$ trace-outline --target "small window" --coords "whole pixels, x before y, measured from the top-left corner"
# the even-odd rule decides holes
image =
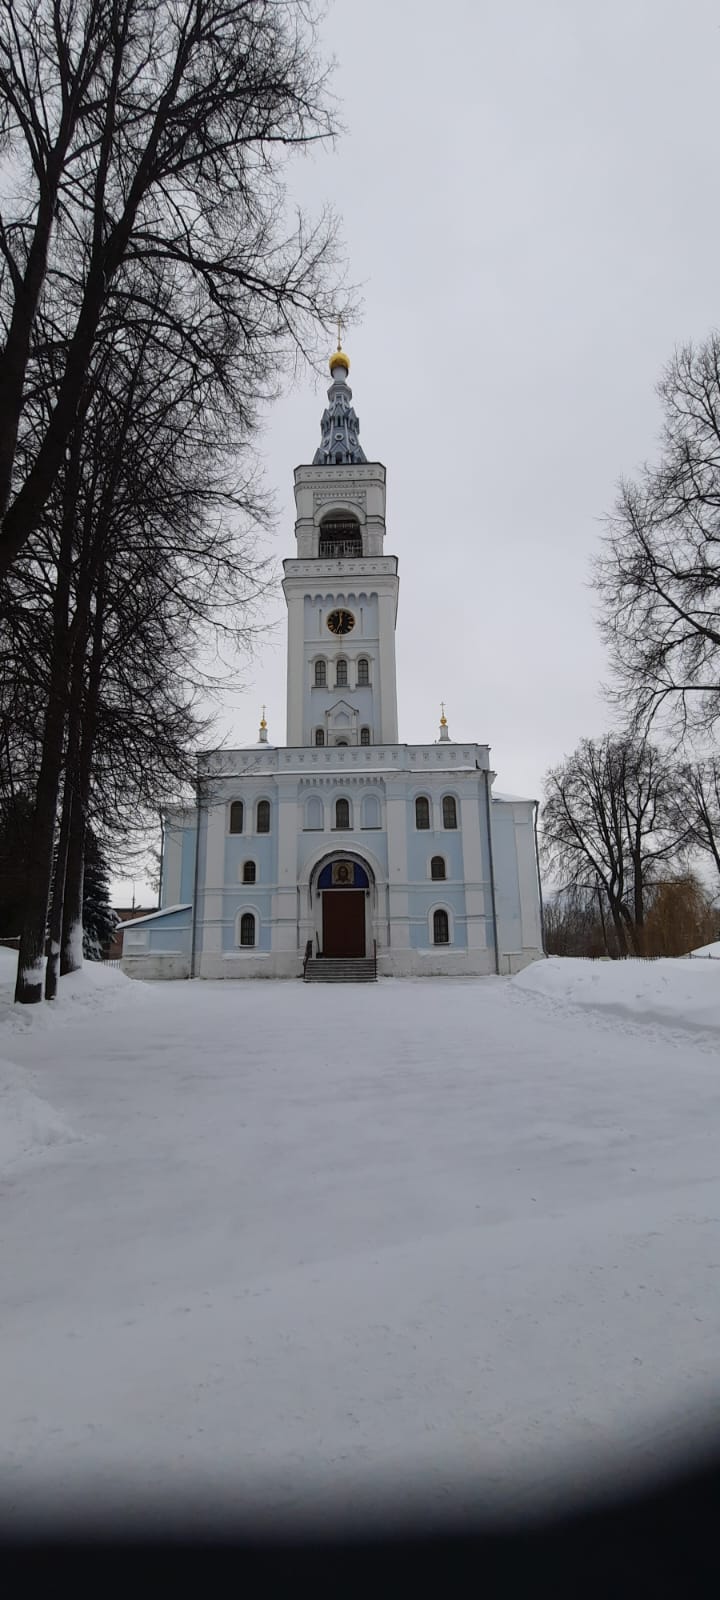
[[[348,683],[348,668],[347,661],[341,659],[336,662],[336,687],[346,687]]]
[[[270,831],[270,803],[266,800],[259,800],[257,807],[257,825],[256,830],[258,834],[268,834]]]
[[[367,727],[361,727],[360,742],[362,746],[369,746],[371,741],[370,738],[370,729]]]
[[[237,800],[231,803],[230,809],[229,830],[231,834],[241,834],[243,831],[243,822],[244,810],[242,801]]]
[[[242,915],[240,925],[240,945],[243,947],[254,947],[256,942],[255,927],[255,916],[252,912],[247,912]]]
[[[447,912],[443,909],[436,909],[433,915],[433,941],[435,945],[449,944],[449,921]]]
[[[443,797],[442,805],[443,823],[444,830],[457,829],[457,814],[455,797],[448,795]]]
[[[418,797],[415,802],[415,815],[416,829],[421,830],[429,830],[430,826],[430,809],[427,797]]]
[[[314,741],[316,746],[324,746],[325,742],[325,733],[323,728],[317,728],[315,731]]]
[[[348,741],[345,739],[339,739],[335,741],[337,747],[341,747],[348,748]]]
[[[441,880],[445,880],[446,876],[446,866],[444,858],[440,856],[434,856],[431,860],[431,878],[436,881]]]
[[[244,863],[243,868],[243,883],[252,884],[256,883],[256,862],[249,860]]]
[[[325,687],[327,682],[327,667],[325,659],[320,659],[315,662],[314,677],[315,687]]]
[[[337,800],[335,811],[336,829],[343,830],[348,830],[350,827],[350,810],[349,803],[347,799],[342,798]]]
[[[357,665],[357,686],[367,686],[369,683],[369,661],[365,658],[359,658]]]

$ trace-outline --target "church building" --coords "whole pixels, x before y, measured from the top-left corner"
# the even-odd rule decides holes
[[[313,463],[295,469],[296,554],[283,563],[288,620],[286,746],[270,743],[264,715],[257,744],[203,753],[198,760],[195,805],[176,805],[163,816],[160,910],[124,923],[122,970],[140,978],[354,977],[512,974],[543,954],[534,801],[495,793],[488,744],[453,741],[443,712],[437,737],[424,744],[401,742],[398,730],[395,643],[399,583],[397,558],[385,550],[386,470],[382,464],[365,459],[348,379],[350,361],[340,347],[330,359],[331,382]]]

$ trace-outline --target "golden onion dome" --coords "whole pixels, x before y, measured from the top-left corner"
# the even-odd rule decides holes
[[[347,373],[350,369],[350,359],[340,347],[333,352],[329,360],[329,368],[332,375],[336,367],[343,367]]]

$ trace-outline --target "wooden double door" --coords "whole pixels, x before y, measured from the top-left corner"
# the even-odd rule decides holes
[[[364,957],[366,953],[365,922],[365,892],[361,889],[327,889],[322,894],[323,954],[325,958]]]

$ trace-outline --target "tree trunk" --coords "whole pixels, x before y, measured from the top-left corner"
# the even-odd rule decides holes
[[[611,904],[611,913],[617,941],[618,953],[618,958],[622,959],[626,959],[628,955],[628,949],[627,936],[622,914],[622,909],[614,900]]]
[[[81,968],[83,951],[83,922],[82,918],[86,819],[84,806],[74,797],[71,807],[64,889],[61,944],[60,953],[60,974],[65,975]]]
[[[36,789],[32,829],[33,843],[25,886],[23,920],[21,929],[15,999],[19,1003],[39,1003],[42,999],[47,916],[53,868],[53,850],[67,708],[70,654],[69,603],[71,580],[71,563],[79,458],[76,438],[65,490],[53,609],[53,633],[47,708],[45,717],[40,768]]]
[[[56,855],[49,928],[48,952],[45,975],[45,999],[49,1001],[56,997],[60,970],[60,957],[66,877],[72,808],[72,789],[70,773],[66,770],[60,830]]]
[[[86,832],[95,746],[102,662],[104,621],[105,617],[102,545],[100,540],[95,548],[93,570],[89,575],[95,585],[95,607],[91,625],[88,606],[85,612],[88,623],[83,632],[74,664],[78,674],[77,686],[73,673],[73,703],[83,708],[74,721],[73,734],[77,728],[77,740],[73,739],[73,755],[71,773],[73,795],[66,874],[60,961],[60,974],[64,975],[81,967],[83,950],[83,894]],[[92,630],[92,643],[84,698],[81,691],[90,626]]]

